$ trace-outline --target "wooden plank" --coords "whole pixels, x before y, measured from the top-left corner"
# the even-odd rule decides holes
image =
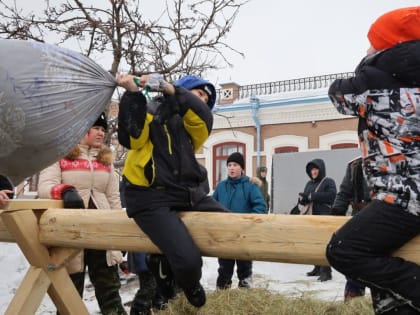
[[[33,210],[17,210],[15,211],[7,211],[2,213],[3,221],[8,229],[15,238],[21,250],[31,265],[43,270],[48,277],[51,283],[48,289],[48,293],[57,307],[61,314],[73,314],[88,315],[88,310],[81,299],[68,274],[64,267],[57,269],[50,269],[50,254],[46,246],[40,243],[38,237],[39,232],[38,219]],[[38,293],[27,297],[29,300],[25,301],[28,305],[32,305],[36,304],[36,298],[38,294],[42,294],[42,287]],[[27,286],[25,280],[21,285]],[[29,289],[25,287],[23,290],[26,292]],[[27,314],[25,313],[15,313],[18,314]]]
[[[19,287],[14,296],[5,313],[5,315],[28,314],[35,314],[46,293],[51,282],[48,276],[42,269],[31,266],[28,271]]]
[[[44,199],[12,199],[9,203],[8,207],[4,210],[11,211],[22,209],[30,209],[35,210],[53,208],[62,208],[63,206],[62,200]]]
[[[0,242],[15,242],[15,240],[13,236],[11,235],[3,221],[2,218],[1,214],[5,211],[4,210],[0,210]]]
[[[16,242],[12,234],[8,230],[2,219],[2,212],[13,211],[23,209],[44,210],[48,208],[59,208],[63,207],[62,200],[42,199],[12,199],[5,210],[0,210],[0,242]]]
[[[180,215],[193,237],[202,254],[206,256],[292,263],[326,265],[327,261],[325,255],[325,247],[334,231],[347,221],[350,217],[330,216],[298,216],[274,214],[267,215],[222,213],[190,212],[184,212]],[[49,246],[106,249],[117,249],[147,252],[159,252],[156,248],[124,212],[115,210],[70,210],[50,209],[44,212],[40,220],[40,242]],[[416,239],[399,251],[402,257],[409,257],[411,261],[420,262],[420,237]]]
[[[63,209],[47,209],[39,219],[40,228],[39,241],[47,246],[60,247],[90,248],[103,249],[121,249],[154,252],[158,252],[158,249],[138,227],[133,220],[128,218],[125,211],[121,210],[85,210]],[[101,223],[95,223],[89,220],[96,220],[99,219]],[[120,241],[124,242],[123,248],[120,248]],[[84,222],[84,217],[88,220]],[[107,241],[102,241],[104,237]],[[97,241],[96,245],[93,244]]]
[[[48,273],[51,280],[51,284],[48,290],[48,293],[61,315],[89,315],[89,311],[82,300],[76,288],[72,282],[65,268],[61,268]]]
[[[38,267],[43,269],[47,268],[48,263],[49,253],[46,247],[40,243],[37,237],[39,233],[38,220],[32,210],[21,210],[17,211],[3,212],[2,215],[3,221],[8,229],[14,237],[19,246],[29,263],[33,266]]]

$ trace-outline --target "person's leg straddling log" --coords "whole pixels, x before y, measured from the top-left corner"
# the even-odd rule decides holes
[[[395,251],[414,237],[420,232],[420,218],[407,212],[400,207],[379,201],[372,201],[366,208],[351,219],[333,235],[327,247],[326,253],[331,266],[352,279],[363,283],[377,291],[385,291],[387,296],[396,297],[397,303],[391,299],[383,300],[383,303],[378,303],[375,312],[380,314],[397,305],[406,304],[420,313],[420,265],[390,255]]]
[[[199,307],[205,304],[206,299],[204,290],[199,282],[201,278],[202,259],[199,249],[195,244],[186,227],[179,217],[177,212],[167,207],[156,208],[143,210],[134,217],[135,222],[160,250],[166,256],[156,266],[162,266],[167,259],[176,282],[179,287],[182,288],[187,298],[192,305]],[[162,276],[165,278],[171,275],[164,274],[160,276],[159,271],[163,271],[149,265],[150,269],[155,275],[158,285]],[[162,293],[166,290],[161,290]]]

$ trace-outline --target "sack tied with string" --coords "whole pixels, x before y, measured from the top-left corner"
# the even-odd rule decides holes
[[[7,39],[0,39],[0,174],[6,175],[15,185],[53,163],[66,154],[78,143],[110,101],[116,85],[114,77],[89,58],[73,51],[56,46],[38,42]]]

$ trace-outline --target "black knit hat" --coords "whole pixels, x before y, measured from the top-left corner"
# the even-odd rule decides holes
[[[98,118],[93,125],[94,126],[99,126],[104,128],[106,132],[108,126],[107,122],[107,118],[105,114],[105,112],[102,112]]]
[[[243,170],[245,165],[243,155],[239,152],[234,152],[229,156],[227,160],[227,164],[231,163],[229,162],[234,162],[240,165]]]

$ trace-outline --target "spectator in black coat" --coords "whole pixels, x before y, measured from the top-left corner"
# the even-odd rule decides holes
[[[321,159],[315,159],[306,164],[306,172],[310,179],[306,184],[303,192],[299,194],[299,204],[304,205],[310,205],[311,209],[309,214],[318,215],[331,215],[332,204],[333,204],[336,194],[336,186],[335,182],[332,178],[326,177],[326,169],[324,161]],[[307,273],[308,276],[318,276],[318,281],[327,281],[332,279],[332,271],[330,266],[314,266],[313,270]]]

